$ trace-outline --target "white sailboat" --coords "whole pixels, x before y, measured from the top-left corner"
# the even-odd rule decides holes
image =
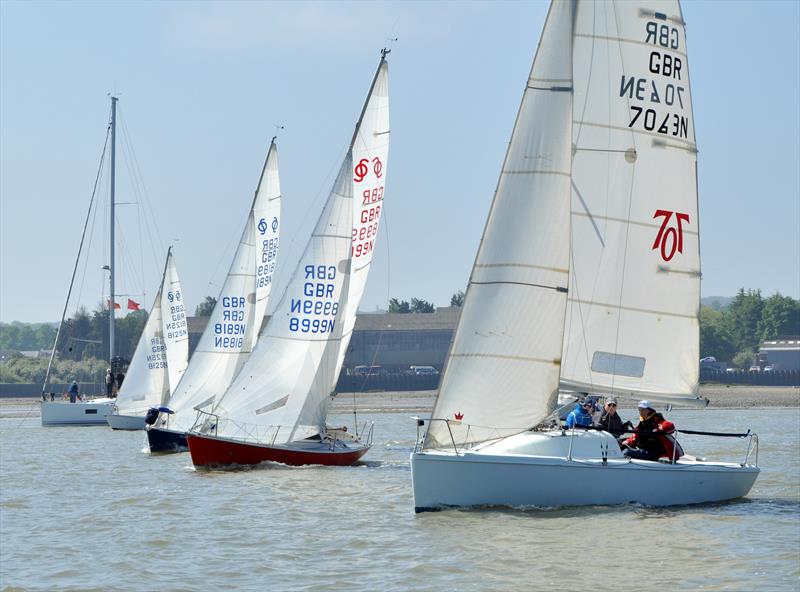
[[[231,386],[209,411],[201,413],[197,425],[186,435],[194,466],[250,465],[268,461],[298,466],[307,464],[350,465],[369,451],[372,433],[363,439],[342,429],[330,429],[326,424],[328,404],[342,365],[371,263],[380,222],[388,160],[389,136],[388,65],[384,49],[346,156],[317,224],[285,292],[254,351]]]
[[[168,251],[162,281],[127,371],[126,377],[119,391],[113,410],[106,417],[107,422],[115,430],[141,430],[145,428],[145,417],[149,409],[162,406],[168,403],[172,386],[176,385],[188,365],[188,333],[183,296],[171,247]]]
[[[700,274],[695,141],[683,19],[678,0],[607,1],[557,0],[552,2],[524,94],[472,273],[462,312],[425,439],[411,456],[415,510],[483,505],[536,506],[637,503],[652,505],[676,505],[732,499],[748,493],[760,470],[746,459],[742,464],[683,459],[654,462],[625,458],[615,438],[604,431],[546,429],[561,390],[630,395],[664,403],[698,402],[699,350],[698,310]]]
[[[250,354],[257,340],[271,291],[280,234],[281,195],[279,179],[277,147],[274,137],[270,145],[242,235],[217,301],[189,365],[172,393],[169,404],[147,429],[150,452],[180,452],[188,450],[185,434],[193,425],[197,409],[209,408],[228,387]]]
[[[48,401],[47,391],[61,333],[64,324],[83,247],[82,239],[72,276],[60,323],[57,331],[42,390],[41,426],[84,425],[107,425],[106,416],[110,413],[115,400],[108,397],[84,397],[73,402],[55,400],[54,393],[50,393]],[[110,277],[109,288],[109,341],[110,345],[109,358],[110,364],[114,358],[114,328],[115,292],[114,288],[115,272],[114,247],[115,213],[115,169],[116,147],[116,123],[117,97],[111,96],[111,118],[108,131],[111,141],[110,188],[110,263],[108,267]],[[84,229],[84,239],[86,234],[86,223]],[[89,219],[87,214],[87,225]]]

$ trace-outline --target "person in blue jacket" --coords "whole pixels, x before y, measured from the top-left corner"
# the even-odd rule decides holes
[[[589,399],[585,399],[582,401],[578,402],[573,410],[567,415],[566,422],[566,428],[569,429],[578,426],[588,427],[593,425],[593,420],[592,413],[594,410],[594,403]]]
[[[73,380],[68,392],[69,392],[69,397],[70,403],[76,403],[79,393],[79,388],[77,382]]]

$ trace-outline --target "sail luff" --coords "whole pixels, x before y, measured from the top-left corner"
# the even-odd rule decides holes
[[[450,433],[459,444],[481,441],[528,428],[546,416],[554,406],[557,394],[568,276],[570,168],[571,156],[572,84],[570,48],[574,13],[574,2],[558,2],[551,5],[523,95],[493,201],[470,278],[463,309],[448,358],[432,417],[456,421],[450,427],[438,421],[430,424],[425,445],[432,448],[450,443]]]

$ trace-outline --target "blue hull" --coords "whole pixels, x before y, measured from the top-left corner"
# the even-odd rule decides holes
[[[146,430],[151,453],[171,453],[186,452],[189,450],[185,432],[181,432],[162,428],[156,428],[151,426]]]

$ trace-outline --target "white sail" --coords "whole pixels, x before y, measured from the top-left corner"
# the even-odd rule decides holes
[[[544,418],[553,409],[557,395],[568,277],[572,93],[570,53],[573,13],[572,2],[555,2],[551,7],[523,97],[484,233],[471,274],[463,308],[432,417],[463,421],[449,426],[457,443],[476,442],[526,429]],[[444,422],[433,422],[429,427],[426,446],[450,445],[450,432]]]
[[[256,318],[257,278],[263,279],[263,288],[270,288],[275,254],[269,244],[276,246],[279,231],[280,201],[277,162],[277,148],[273,139],[269,149],[259,184],[237,249],[213,311],[184,376],[172,394],[169,405],[175,412],[170,421],[170,428],[189,430],[196,418],[195,408],[209,409],[229,386],[250,354],[266,308],[266,299],[260,313],[262,317]],[[263,218],[267,227],[262,238],[259,226]],[[271,257],[272,261],[262,262],[262,258]],[[268,243],[264,250],[264,241]]]
[[[695,140],[684,25],[678,0],[635,2],[581,2],[577,11],[574,40],[574,75],[575,87],[573,139],[571,275],[562,374],[564,386],[595,392],[633,393],[644,398],[669,401],[672,395],[696,395],[698,380],[700,275]]]
[[[353,183],[352,269],[342,330],[343,336],[338,357],[338,366],[342,365],[355,324],[358,307],[362,298],[372,261],[381,219],[388,162],[390,134],[388,66],[384,55],[379,64],[351,142]]]
[[[162,337],[166,350],[167,370],[170,389],[178,384],[188,365],[188,332],[185,307],[179,279],[173,255],[170,248],[168,253],[166,266],[161,291],[161,309],[163,333]]]
[[[251,337],[251,347],[255,347],[266,311],[272,288],[272,281],[277,257],[279,241],[281,199],[278,165],[277,148],[273,139],[270,146],[256,194],[253,206],[253,219],[256,229],[256,302],[254,316],[254,325]]]
[[[115,403],[116,411],[119,415],[134,416],[143,416],[149,408],[163,404],[169,398],[169,384],[167,370],[166,348],[163,338],[163,330],[161,304],[164,276],[137,345]]]
[[[338,375],[338,346],[341,335],[341,322],[350,271],[350,256],[352,221],[352,155],[347,154],[319,220],[282,298],[250,357],[229,389],[211,411],[221,418],[216,427],[216,435],[234,437],[259,436],[277,444],[319,433],[325,418],[324,400],[328,397]]]

